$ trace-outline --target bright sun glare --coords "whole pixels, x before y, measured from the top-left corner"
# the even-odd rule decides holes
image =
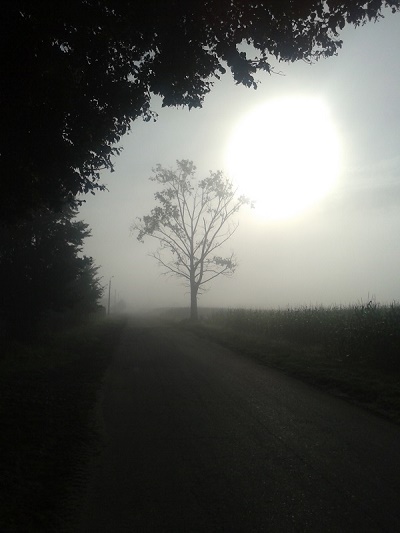
[[[321,99],[307,97],[291,97],[272,100],[258,107],[243,117],[236,126],[228,143],[226,154],[226,165],[229,175],[238,186],[239,191],[254,200],[256,213],[261,216],[272,219],[282,219],[296,215],[314,204],[331,190],[338,175],[340,163],[340,153],[338,137],[327,106]]]

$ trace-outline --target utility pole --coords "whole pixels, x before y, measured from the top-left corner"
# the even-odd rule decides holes
[[[111,279],[115,276],[111,276],[109,280],[109,284],[108,299],[108,315],[110,315],[110,311],[111,295]]]

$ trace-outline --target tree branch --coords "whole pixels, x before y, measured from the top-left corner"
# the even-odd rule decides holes
[[[132,225],[132,231],[138,231],[138,239],[143,242],[144,236],[149,236],[159,241],[161,249],[151,255],[165,269],[165,273],[181,277],[190,285],[192,293],[197,294],[198,290],[218,276],[229,276],[233,274],[237,265],[233,254],[226,258],[210,255],[225,244],[238,228],[238,223],[231,224],[230,220],[240,209],[243,205],[250,203],[248,199],[242,196],[235,200],[237,190],[233,188],[232,183],[223,176],[222,172],[211,172],[208,177],[195,184],[194,172],[195,168],[192,162],[185,160],[177,161],[177,167],[175,171],[165,169],[157,165],[154,179],[165,188],[154,195],[160,205],[156,206],[148,216],[143,217],[140,224]],[[171,253],[171,258],[161,257],[167,252]]]

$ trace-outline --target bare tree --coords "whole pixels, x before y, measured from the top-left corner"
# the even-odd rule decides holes
[[[197,182],[195,175],[196,168],[191,160],[177,161],[177,168],[173,170],[157,165],[151,180],[160,184],[163,189],[154,195],[158,205],[152,209],[150,214],[141,218],[130,227],[133,232],[138,232],[137,238],[141,243],[146,236],[152,237],[159,241],[159,249],[151,254],[163,268],[165,274],[170,274],[183,279],[190,289],[191,309],[191,317],[194,321],[198,319],[197,298],[206,284],[218,276],[230,276],[235,272],[237,262],[233,253],[226,257],[216,256],[216,251],[232,236],[238,226],[238,222],[232,221],[232,216],[237,213],[242,206],[250,203],[249,199],[243,196],[238,197],[231,181],[225,177],[221,171],[211,172],[208,177]]]

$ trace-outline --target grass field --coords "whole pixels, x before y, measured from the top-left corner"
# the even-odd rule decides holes
[[[189,326],[200,335],[210,338],[244,355],[253,357],[263,363],[287,372],[331,393],[340,396],[400,423],[400,304],[382,305],[372,302],[345,307],[338,306],[326,307],[305,307],[274,310],[250,310],[241,309],[200,311],[204,319],[197,327]]]
[[[1,347],[0,370],[0,413],[2,424],[0,443],[0,531],[62,531],[60,524],[67,524],[69,513],[76,502],[71,499],[72,493],[79,494],[79,483],[85,481],[85,466],[88,462],[88,450],[92,450],[98,440],[95,427],[89,422],[105,370],[125,324],[124,318],[113,320],[105,319],[49,335],[32,344],[12,343]],[[277,310],[199,310],[203,320],[195,326],[184,320],[188,310],[167,311],[159,316],[181,323],[181,327],[189,328],[198,335],[211,339],[262,363],[282,370],[328,392],[345,398],[400,423],[400,305],[383,306],[370,302],[347,307],[307,307]]]
[[[0,442],[0,468],[1,472],[0,501],[0,532],[62,531],[61,525],[67,522],[68,515],[75,503],[71,499],[71,493],[78,492],[79,478],[84,476],[84,470],[87,459],[85,454],[96,441],[96,428],[90,424],[91,414],[104,372],[124,324],[123,320],[115,321],[103,319],[95,322],[54,334],[30,344],[13,342],[2,346],[0,365],[0,414],[2,422],[2,432]]]

